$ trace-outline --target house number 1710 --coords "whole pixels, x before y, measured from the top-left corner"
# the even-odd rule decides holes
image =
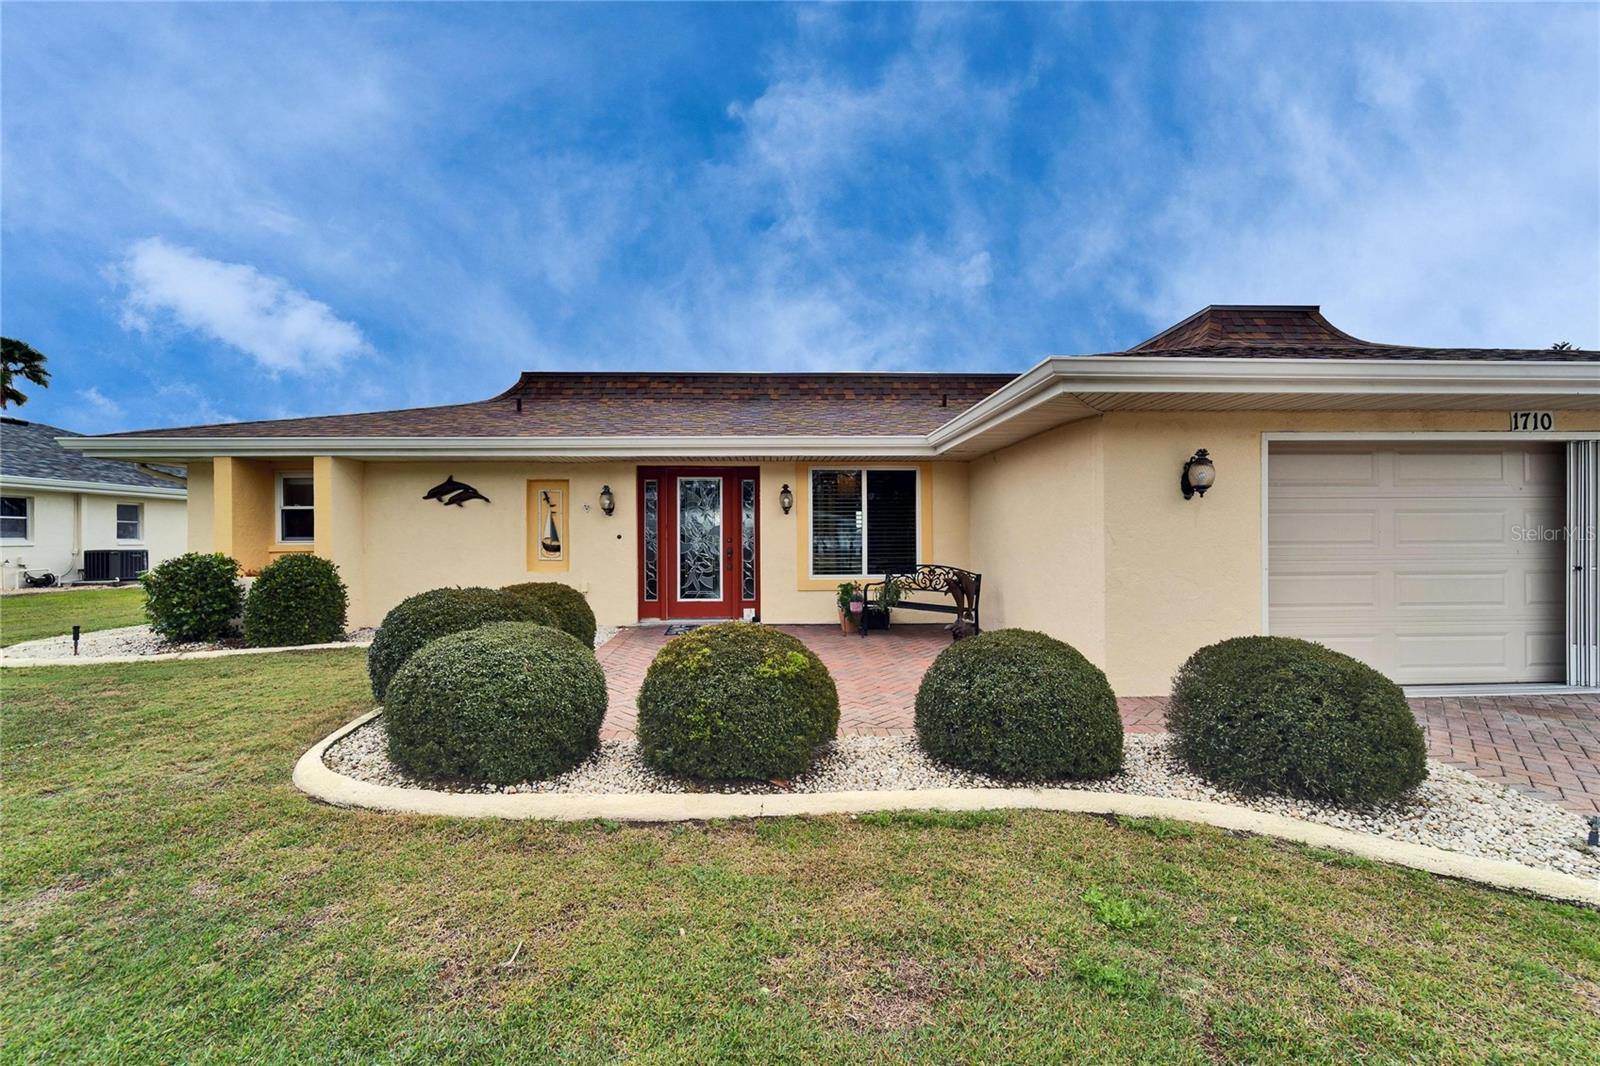
[[[1509,430],[1513,432],[1547,432],[1553,430],[1553,415],[1549,412],[1525,411],[1518,411],[1510,413],[1510,421]]]

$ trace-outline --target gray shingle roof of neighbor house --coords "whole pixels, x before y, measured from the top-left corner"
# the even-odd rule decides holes
[[[426,408],[149,430],[111,435],[120,438],[516,438],[784,436],[863,437],[930,434],[1020,376],[1013,374],[917,373],[756,373],[524,372],[512,388],[483,401]],[[1379,344],[1355,338],[1331,325],[1316,306],[1250,306],[1212,305],[1127,351],[1101,354],[1098,359],[1248,360],[1312,360],[1431,364],[1443,362],[1501,363],[1597,361],[1600,352],[1539,349],[1428,348]]]
[[[7,416],[0,419],[0,478],[28,478],[146,488],[181,489],[180,483],[141,472],[133,463],[110,459],[93,458],[65,449],[58,444],[56,438],[86,436],[70,430]]]

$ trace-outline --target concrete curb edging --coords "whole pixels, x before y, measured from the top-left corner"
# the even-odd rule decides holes
[[[230,648],[160,653],[147,655],[86,656],[51,658],[9,657],[0,652],[0,667],[18,668],[31,667],[80,666],[163,662],[220,658],[224,657],[370,647],[371,640],[363,641],[343,641],[295,646],[252,648]]]
[[[1499,888],[1600,907],[1600,882],[1507,861],[1483,858],[1214,802],[1066,789],[1038,788],[991,789],[975,788],[746,795],[697,793],[585,794],[507,794],[451,793],[374,784],[336,773],[324,763],[324,753],[334,743],[382,713],[380,707],[336,729],[304,753],[293,768],[293,784],[312,798],[332,805],[393,813],[472,818],[664,822],[910,810],[1033,809],[1075,813],[1167,818],[1277,838]]]

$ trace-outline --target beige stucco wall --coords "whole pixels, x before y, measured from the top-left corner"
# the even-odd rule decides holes
[[[366,618],[366,573],[367,565],[365,476],[368,464],[352,459],[320,456],[313,461],[314,495],[316,510],[314,551],[335,563],[348,590],[350,617]]]
[[[985,628],[1013,627],[1041,630],[1069,642],[1097,663],[1105,662],[1105,547],[1106,537],[1102,426],[1098,419],[1065,425],[970,463],[970,509],[971,567],[983,575],[980,615]]]
[[[351,625],[375,625],[395,603],[414,593],[446,585],[501,585],[530,580],[561,580],[584,593],[605,625],[637,622],[638,529],[636,463],[534,464],[515,462],[369,462],[317,457],[268,461],[225,459],[191,468],[195,509],[207,515],[188,522],[192,548],[232,553],[247,569],[257,569],[285,550],[314,550],[337,563],[351,594]],[[763,620],[782,623],[834,621],[836,578],[810,579],[805,562],[806,464],[783,462],[760,464],[760,597]],[[968,472],[966,463],[922,463],[924,556],[936,561],[969,566]],[[532,572],[528,567],[527,483],[536,480],[566,480],[570,486],[567,570]],[[313,547],[275,545],[275,472],[311,470],[316,482],[317,538]],[[491,500],[450,507],[421,499],[426,490],[450,476],[474,486]],[[896,622],[943,624],[944,616],[903,612]],[[617,506],[609,518],[600,510],[599,495],[603,485],[611,486]],[[786,483],[798,498],[794,512],[784,515],[778,498]]]
[[[1262,463],[1263,434],[1290,432],[1325,433],[1506,432],[1504,412],[1242,412],[1238,413],[1115,413],[1059,428],[972,463],[973,541],[979,569],[985,573],[983,607],[985,627],[1027,626],[1067,639],[1104,668],[1119,695],[1162,695],[1176,669],[1194,649],[1217,640],[1261,631],[1264,570]],[[1217,485],[1202,499],[1184,501],[1177,486],[1183,461],[1203,446],[1216,461]],[[1600,412],[1559,412],[1555,421],[1561,431],[1600,430]],[[1033,522],[1003,506],[1031,488]],[[1094,557],[1097,538],[1104,547],[1097,590]]]
[[[187,531],[187,551],[210,552],[216,550],[213,529],[215,501],[213,473],[213,463],[209,460],[190,462],[187,467],[188,505],[186,509]]]
[[[369,462],[361,478],[361,537],[328,529],[327,536],[364,540],[366,546],[359,608],[352,602],[353,625],[375,625],[399,600],[428,589],[451,585],[499,586],[530,580],[559,580],[583,591],[603,625],[636,621],[637,515],[632,464],[593,463],[557,466],[516,463],[449,463]],[[527,481],[564,478],[570,482],[568,570],[530,573],[527,560]],[[421,499],[425,491],[450,476],[475,487],[492,502],[473,501],[458,507]],[[599,507],[600,490],[609,483],[616,498],[615,514],[607,518]],[[331,512],[334,522],[349,521],[348,505]],[[347,493],[355,492],[353,472],[344,486]],[[320,492],[318,530],[324,527]]]

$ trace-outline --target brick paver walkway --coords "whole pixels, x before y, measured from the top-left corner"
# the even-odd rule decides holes
[[[1600,695],[1555,695],[1551,696],[1437,697],[1411,699],[1410,703],[1427,736],[1430,756],[1488,779],[1527,790],[1586,815],[1600,813]],[[912,732],[915,694],[924,671],[950,639],[942,627],[910,625],[862,638],[842,635],[837,626],[780,626],[812,647],[833,674],[841,695],[841,734],[908,735]],[[607,678],[610,702],[603,737],[633,737],[636,723],[636,697],[645,673],[659,648],[668,640],[663,626],[626,628],[597,651]],[[1132,734],[1164,732],[1164,697],[1131,697],[1118,699],[1125,729]]]
[[[1435,697],[1413,699],[1409,702],[1428,735],[1430,756],[1483,777],[1539,794],[1583,815],[1600,814],[1600,695],[1545,695],[1541,696]]]
[[[838,686],[841,706],[840,733],[858,735],[898,735],[911,733],[915,693],[924,673],[938,653],[950,644],[950,635],[939,626],[903,625],[885,633],[874,633],[864,640],[859,635],[845,636],[837,626],[803,625],[775,627],[802,640],[824,661]],[[626,628],[597,650],[608,681],[609,707],[602,735],[606,737],[633,737],[637,718],[635,701],[645,673],[658,650],[668,640],[663,626]]]

